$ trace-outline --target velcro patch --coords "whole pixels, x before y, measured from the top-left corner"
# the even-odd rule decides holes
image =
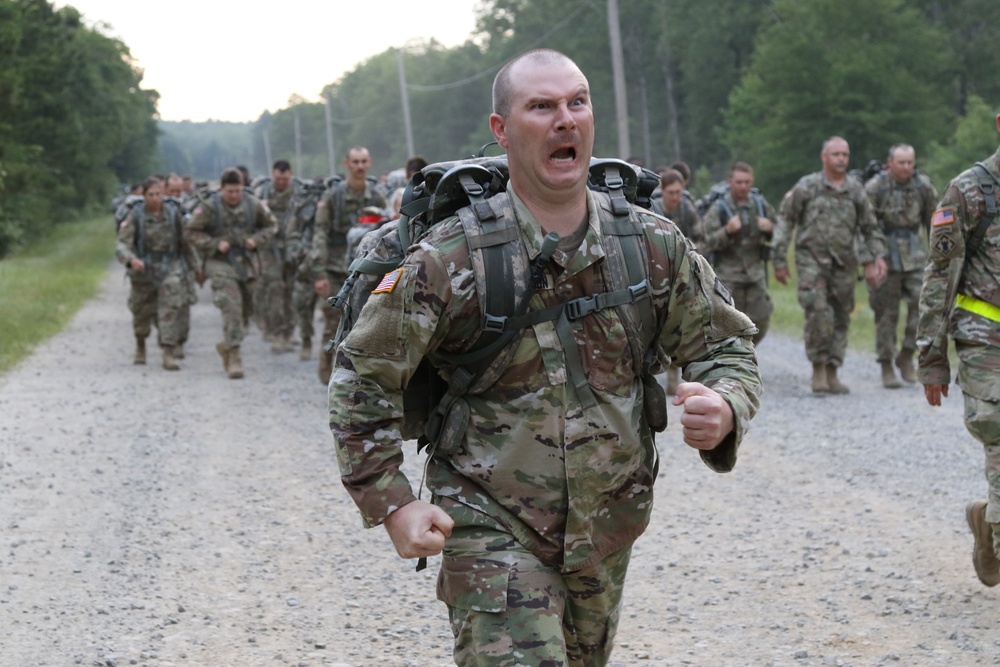
[[[402,269],[398,268],[386,274],[372,292],[372,294],[391,293],[401,277],[403,273]]]
[[[952,224],[955,219],[954,207],[948,206],[937,210],[932,214],[931,225],[935,227]]]
[[[950,255],[955,246],[955,243],[949,234],[942,234],[935,237],[934,244],[934,250],[942,256],[946,257]]]
[[[733,301],[731,292],[727,286],[717,277],[715,279],[714,288],[717,293],[728,305],[733,305]]]

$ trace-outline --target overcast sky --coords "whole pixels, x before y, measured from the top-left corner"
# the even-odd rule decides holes
[[[162,120],[203,120],[255,121],[263,111],[285,108],[293,93],[316,102],[324,85],[332,82],[364,60],[391,47],[404,47],[409,40],[434,38],[448,47],[464,43],[473,31],[475,0],[379,0],[371,2],[336,0],[281,0],[273,2],[240,3],[221,0],[175,0],[155,3],[144,0],[74,0],[54,3],[58,6],[71,5],[80,11],[88,25],[109,24],[99,31],[122,40],[145,73],[142,86],[160,92],[159,109]]]

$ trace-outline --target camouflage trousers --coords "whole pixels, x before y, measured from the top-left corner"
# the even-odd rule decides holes
[[[275,254],[274,248],[267,248],[258,253],[260,260],[260,275],[255,284],[255,310],[260,318],[259,324],[264,332],[272,336],[291,336],[295,324],[292,306],[292,296],[294,284],[294,268]]]
[[[302,339],[314,339],[314,327],[315,311],[318,297],[316,293],[313,279],[309,273],[295,277],[293,291],[293,306]]]
[[[183,345],[187,342],[190,332],[191,310],[191,306],[197,303],[197,299],[196,284],[193,271],[187,271],[185,283],[187,288],[187,301],[180,309],[178,313],[179,326],[181,332],[178,344]]]
[[[923,279],[922,271],[890,271],[884,283],[877,288],[869,288],[869,304],[873,311],[876,329],[875,351],[879,362],[892,361],[896,355],[897,330],[902,305],[905,301],[907,311],[904,334],[901,348],[912,352],[916,350],[916,331],[919,318],[919,300]]]
[[[847,346],[847,335],[854,306],[854,292],[857,279],[855,266],[844,267],[824,266],[806,252],[796,253],[796,265],[798,276],[798,300],[804,311],[804,338],[807,358],[814,364],[831,364],[838,367],[842,365]]]
[[[774,305],[771,299],[765,281],[750,283],[732,283],[726,282],[726,286],[730,289],[734,302],[735,307],[744,313],[751,319],[758,329],[758,333],[753,338],[753,342],[758,345],[766,335]]]
[[[995,549],[1000,556],[1000,404],[996,379],[1000,362],[1000,350],[993,346],[956,340],[956,349],[959,359],[958,382],[962,389],[964,402],[964,423],[969,433],[983,444],[985,459],[985,475],[988,487],[988,502],[985,519],[993,525]]]
[[[568,573],[542,563],[497,522],[467,507],[456,504],[445,509],[457,523],[447,541],[437,586],[439,599],[447,604],[450,622],[455,639],[454,658],[457,667],[516,667],[520,665],[575,667],[602,667],[609,661],[620,613],[623,588],[631,551],[630,546],[607,557],[599,564],[586,570]]]
[[[323,344],[334,338],[339,327],[342,314],[341,310],[333,307],[329,304],[328,299],[322,299],[321,303],[324,316]],[[335,296],[347,278],[347,273],[344,274],[327,271],[327,276],[330,286],[330,297]]]
[[[133,329],[136,338],[146,339],[150,334],[153,326],[156,326],[159,346],[172,346],[182,343],[187,334],[181,314],[182,309],[187,306],[189,290],[184,281],[183,269],[178,262],[172,262],[162,275],[158,285],[155,272],[157,267],[151,265],[147,267],[147,272],[130,274],[131,288],[128,299],[128,306],[133,315]]]
[[[235,271],[229,263],[209,259],[206,263],[206,274],[211,283],[213,303],[220,311],[222,316],[223,340],[228,347],[239,347],[246,334],[246,330],[253,312],[253,304],[251,288],[252,281],[238,281]]]

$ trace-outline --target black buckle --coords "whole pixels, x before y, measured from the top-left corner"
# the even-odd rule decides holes
[[[572,321],[576,320],[600,309],[597,299],[598,295],[588,297],[582,297],[566,303],[567,318]]]
[[[643,281],[635,285],[627,287],[632,297],[632,302],[639,300],[648,296],[649,292],[648,280],[643,280]]]
[[[507,318],[506,316],[494,316],[487,313],[484,318],[483,330],[490,333],[499,334],[504,332]]]

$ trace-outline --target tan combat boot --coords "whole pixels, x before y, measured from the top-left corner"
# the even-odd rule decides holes
[[[172,371],[181,370],[175,358],[174,351],[174,347],[166,345],[162,349],[162,365],[165,370]]]
[[[318,371],[318,377],[321,383],[328,386],[332,371],[332,363],[333,353],[321,349],[320,353]]]
[[[272,338],[271,352],[275,354],[280,354],[293,351],[294,347],[292,343],[290,334],[278,334]]]
[[[224,341],[216,343],[216,349],[222,360],[223,370],[228,373],[229,365],[229,349]]]
[[[146,352],[145,339],[143,338],[136,337],[136,347],[133,362],[136,365],[146,365]]]
[[[812,393],[830,393],[830,388],[827,376],[827,366],[821,363],[813,363],[813,373],[811,383]]]
[[[827,380],[830,393],[837,394],[849,394],[849,388],[840,381],[837,376],[837,367],[832,364],[826,364]]]
[[[895,362],[900,371],[900,374],[903,380],[908,383],[916,383],[917,379],[914,367],[912,350],[903,349],[897,356]]]
[[[183,346],[183,344],[178,344],[173,347],[173,357],[176,359],[184,359],[185,357]]]
[[[308,361],[311,357],[312,347],[311,338],[303,338],[300,351],[299,356],[300,361]]]
[[[977,576],[984,585],[992,587],[1000,583],[1000,562],[997,558],[993,544],[993,525],[986,521],[985,515],[987,503],[981,500],[969,503],[966,508],[967,521],[974,537],[973,562]]]
[[[902,386],[901,382],[897,379],[891,362],[887,361],[880,362],[882,383],[885,388],[891,388],[889,389],[899,388]]]
[[[240,379],[244,377],[240,349],[237,345],[228,349],[228,357],[227,374],[230,379]]]

